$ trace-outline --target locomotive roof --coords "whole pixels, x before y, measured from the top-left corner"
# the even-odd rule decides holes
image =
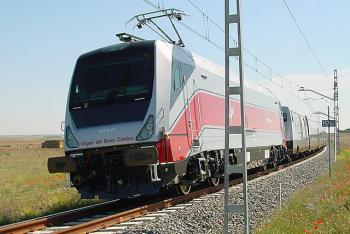
[[[201,56],[194,53],[192,53],[194,59],[196,64],[201,68],[213,73],[221,77],[224,77],[225,75],[224,67],[209,60]],[[252,81],[245,79],[245,87],[273,98],[276,99],[275,97],[271,95],[268,91],[264,89],[256,83]],[[236,74],[231,71],[230,72],[230,80],[236,83],[239,83],[239,79],[238,74]]]
[[[136,41],[128,43],[121,43],[108,46],[97,49],[83,54],[78,58],[81,59],[87,57],[93,56],[101,54],[110,53],[114,51],[116,51],[127,48],[147,47],[153,47],[155,42],[155,40],[143,40],[139,41]]]

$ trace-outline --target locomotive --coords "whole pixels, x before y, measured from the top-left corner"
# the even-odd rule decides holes
[[[75,187],[83,198],[128,198],[136,195],[155,194],[164,189],[176,187],[179,193],[186,194],[190,192],[192,186],[206,181],[214,187],[218,184],[224,173],[224,69],[218,65],[181,47],[158,40],[141,40],[122,43],[95,50],[81,55],[77,60],[70,85],[65,118],[65,156],[48,159],[48,168],[51,173],[67,173],[69,185]],[[266,168],[305,153],[318,150],[324,146],[324,137],[319,123],[306,116],[281,105],[280,101],[265,90],[249,80],[245,85],[246,99],[245,105],[247,158],[249,168]],[[230,135],[230,164],[239,164],[243,162],[238,153],[241,146],[240,135]],[[232,97],[230,101],[230,126],[240,126],[239,100]],[[238,86],[238,78],[230,74],[230,86]]]

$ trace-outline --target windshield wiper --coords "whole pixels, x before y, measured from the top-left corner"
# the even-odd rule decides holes
[[[134,101],[139,101],[147,99],[144,97],[139,97],[141,98],[135,98]]]
[[[127,73],[126,77],[123,81],[121,86],[117,88],[111,90],[111,91],[108,96],[107,96],[105,100],[106,100],[107,103],[113,101],[114,99],[114,98],[120,89],[120,87],[125,87],[126,90],[128,85],[128,84],[131,77],[130,74],[130,63],[128,63],[127,68]]]
[[[120,88],[114,88],[116,89],[112,89],[105,99],[107,103],[113,101],[114,98],[119,89]]]

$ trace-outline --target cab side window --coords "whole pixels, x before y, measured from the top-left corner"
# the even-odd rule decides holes
[[[181,89],[181,76],[179,64],[176,64],[174,67],[173,74],[174,72],[173,77],[173,89],[176,90]]]
[[[288,118],[287,117],[287,113],[283,113],[283,121],[286,122],[287,122]]]

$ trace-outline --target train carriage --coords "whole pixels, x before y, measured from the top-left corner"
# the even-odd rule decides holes
[[[309,133],[310,149],[308,150],[313,151],[314,151],[322,147],[323,143],[322,142],[321,128],[320,124],[313,120],[309,119],[308,118]]]
[[[322,138],[322,130],[319,123],[306,116],[301,115],[293,111],[288,107],[282,105],[283,118],[287,144],[287,150],[290,155],[296,156],[307,153],[312,152],[324,146],[324,142]]]

